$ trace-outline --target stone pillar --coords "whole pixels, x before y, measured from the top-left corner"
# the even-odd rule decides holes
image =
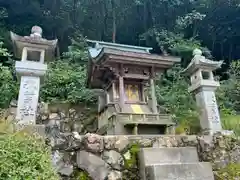
[[[218,107],[215,95],[215,89],[217,88],[202,87],[195,95],[197,105],[200,109],[200,124],[202,128],[202,129],[212,134],[215,132],[219,132],[222,131],[221,121],[220,119]]]
[[[157,102],[155,89],[154,74],[155,76],[154,68],[151,68],[151,75],[150,82],[151,92],[152,106],[152,110],[154,114],[157,114],[158,112],[157,106]]]
[[[16,118],[19,122],[17,123],[24,124],[35,124],[37,107],[38,105],[39,92],[40,84],[40,79],[39,77],[29,76],[22,76],[21,79],[20,89],[19,94],[18,103],[17,114]]]
[[[122,76],[119,76],[119,96],[120,102],[121,112],[124,106],[124,100],[125,102],[124,97],[125,99],[124,94],[125,94],[124,91],[124,81]]]
[[[218,107],[215,95],[215,92],[216,88],[220,86],[219,82],[218,82],[214,80],[212,71],[217,69],[218,68],[222,65],[222,62],[213,61],[206,59],[203,55],[202,57],[202,53],[199,49],[195,49],[193,53],[194,57],[188,67],[184,70],[191,78],[191,86],[189,87],[189,91],[193,93],[195,96],[197,105],[200,110],[200,124],[203,131],[209,133],[207,134],[212,134],[216,132],[222,132],[222,128],[219,113]]]
[[[120,103],[121,111],[123,111],[123,109],[125,102],[125,97],[124,86],[124,82],[123,73],[124,75],[123,71],[123,67],[121,64],[120,68],[119,79],[119,95]]]
[[[114,103],[116,100],[116,95],[117,97],[116,90],[116,83],[114,80],[112,83],[112,98]]]
[[[47,69],[47,65],[43,64],[38,64],[34,62],[21,61],[17,61],[16,64],[16,71],[20,77],[21,81],[19,93],[18,102],[17,112],[16,119],[19,124],[35,124],[36,122],[36,116],[39,97],[40,83],[40,77],[44,75]]]
[[[133,135],[138,135],[138,124],[135,124],[133,128]]]
[[[157,107],[157,103],[155,89],[155,85],[154,80],[152,77],[150,80],[151,93],[152,105],[152,107],[153,113],[157,114],[158,112]]]

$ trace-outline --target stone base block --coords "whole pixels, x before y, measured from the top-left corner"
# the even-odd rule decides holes
[[[77,164],[80,169],[87,171],[90,177],[94,180],[104,180],[106,179],[108,175],[110,170],[109,171],[108,165],[102,158],[94,154],[84,151],[79,151],[77,154]]]
[[[146,168],[146,174],[147,180],[214,180],[214,176],[212,170],[211,164],[209,163],[204,163],[200,162],[202,163],[186,163],[174,164],[156,165],[150,166]]]
[[[197,151],[195,147],[168,147],[164,148],[142,148],[140,151],[139,156],[140,160],[144,162],[144,165],[145,167],[151,165],[157,164],[176,163],[192,163],[197,162],[199,161]]]

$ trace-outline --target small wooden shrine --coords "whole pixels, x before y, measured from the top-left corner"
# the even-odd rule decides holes
[[[166,55],[162,56],[150,54],[151,48],[119,44],[87,40],[90,45],[89,50],[90,58],[88,66],[88,72],[87,87],[93,89],[97,92],[99,97],[98,104],[98,114],[99,112],[98,127],[103,134],[114,135],[119,135],[124,134],[128,135],[135,134],[159,134],[172,133],[172,127],[175,125],[170,116],[159,111],[159,107],[156,100],[154,79],[157,73],[160,73],[169,68],[175,63],[180,62],[180,58]]]

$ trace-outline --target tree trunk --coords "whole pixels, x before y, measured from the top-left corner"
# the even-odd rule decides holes
[[[115,0],[110,1],[112,2],[112,11],[113,25],[112,38],[112,42],[115,43],[116,41],[116,9]]]

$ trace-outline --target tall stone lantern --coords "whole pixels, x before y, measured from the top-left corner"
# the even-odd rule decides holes
[[[202,51],[196,48],[193,52],[193,56],[194,56],[192,60],[188,66],[184,71],[186,74],[190,76],[191,84],[190,88],[189,86],[189,91],[193,93],[195,96],[197,105],[200,109],[200,124],[202,129],[209,134],[212,134],[216,132],[222,132],[222,128],[219,113],[218,107],[215,95],[215,92],[216,88],[220,86],[219,82],[214,80],[214,78],[213,71],[221,67],[223,61],[214,61],[207,59],[202,55]]]
[[[41,27],[37,26],[33,26],[31,32],[30,36],[20,36],[10,31],[11,39],[13,44],[15,57],[21,59],[21,61],[16,61],[15,68],[17,74],[21,81],[20,86],[16,119],[18,124],[28,125],[31,124],[36,124],[36,115],[38,103],[40,86],[40,82],[45,74],[48,66],[44,64],[45,60],[49,61],[53,59],[55,55],[55,49],[57,44],[57,40],[47,40],[42,37],[42,31]]]

